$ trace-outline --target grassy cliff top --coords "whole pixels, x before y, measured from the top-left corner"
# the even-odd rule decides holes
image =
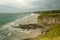
[[[60,40],[60,24],[55,23],[53,26],[53,24],[49,26],[48,25],[49,28],[47,33],[46,31],[44,35],[41,35],[31,40]],[[41,13],[39,17],[38,15],[38,19],[42,19],[40,18],[44,19],[42,18],[53,17],[60,18],[60,13]]]
[[[57,25],[51,25],[48,32],[47,32],[43,35],[41,35],[33,39],[34,40],[60,40],[60,24],[55,24]]]
[[[38,19],[49,17],[60,17],[60,13],[41,13],[39,17],[38,15]]]
[[[35,13],[39,13],[37,14],[44,13],[60,13],[60,10],[49,10],[47,11],[42,11],[32,12]]]

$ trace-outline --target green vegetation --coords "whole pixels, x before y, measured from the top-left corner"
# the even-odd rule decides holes
[[[46,31],[44,35],[40,35],[37,37],[31,40],[60,40],[60,23],[54,23],[56,24],[52,24],[48,26],[49,28],[47,33]],[[43,20],[44,18],[50,20],[51,22],[53,21],[49,19],[52,18],[52,19],[55,18],[55,20],[59,20],[60,20],[59,17],[60,19],[60,13],[42,13],[44,14],[40,14],[40,17],[39,15],[38,20],[42,21],[44,23]],[[58,22],[59,22],[60,21],[58,21]],[[41,22],[40,21],[40,23],[41,23]],[[44,25],[45,24],[43,24],[43,25]],[[45,27],[46,27],[46,26],[45,25]]]
[[[60,22],[60,13],[41,13],[39,17],[38,15],[38,23],[45,25],[46,24],[55,24]]]
[[[41,13],[39,17],[37,18],[39,19],[49,17],[60,17],[60,13]]]
[[[34,40],[52,40],[56,38],[57,38],[57,39],[58,40],[58,38],[59,36],[60,38],[60,24],[55,24],[57,25],[51,25],[48,32],[47,32],[43,35],[41,35],[33,39]],[[59,39],[59,40],[60,40],[60,39]]]

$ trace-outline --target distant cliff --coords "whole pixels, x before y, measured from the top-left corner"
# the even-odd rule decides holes
[[[41,13],[38,17],[38,24],[43,25],[48,25],[53,24],[60,23],[60,13]]]
[[[45,29],[46,28],[47,31],[45,31],[44,35],[40,35],[37,37],[31,40],[60,40],[60,11],[48,11],[46,12],[38,12],[39,15],[37,19],[38,21],[37,20],[38,25],[42,25]]]

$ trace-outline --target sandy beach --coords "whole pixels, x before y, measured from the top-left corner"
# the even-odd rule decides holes
[[[41,34],[41,33],[40,29],[35,30],[31,30],[27,31],[29,30],[25,30],[18,28],[14,28],[11,26],[18,26],[20,24],[33,24],[37,23],[37,17],[40,15],[32,13],[31,14],[31,15],[25,17],[20,19],[18,19],[13,22],[9,23],[5,25],[3,25],[5,26],[0,29],[3,30],[4,28],[8,28],[8,31],[10,31],[8,34],[8,39],[11,40],[21,40],[27,38],[33,38]]]
[[[8,23],[5,25],[3,26],[12,26],[13,25],[14,26],[18,26],[20,24],[33,24],[37,23],[37,18],[39,15],[40,14],[31,13],[31,14],[22,18],[18,19],[15,20],[15,21]]]

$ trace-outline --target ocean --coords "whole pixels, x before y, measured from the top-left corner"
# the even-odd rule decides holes
[[[0,13],[0,25],[3,25],[10,22],[15,20],[18,19],[22,18],[28,15],[30,15],[30,13]]]
[[[19,37],[23,36],[22,34],[21,36],[19,35],[23,33],[19,32],[20,30],[19,28],[18,31],[15,31],[18,29],[16,29],[12,27],[7,26],[6,28],[3,26],[1,26],[2,25],[6,25],[6,24],[14,21],[18,19],[24,18],[26,16],[30,15],[32,13],[0,13],[0,35],[0,40],[20,40]]]

